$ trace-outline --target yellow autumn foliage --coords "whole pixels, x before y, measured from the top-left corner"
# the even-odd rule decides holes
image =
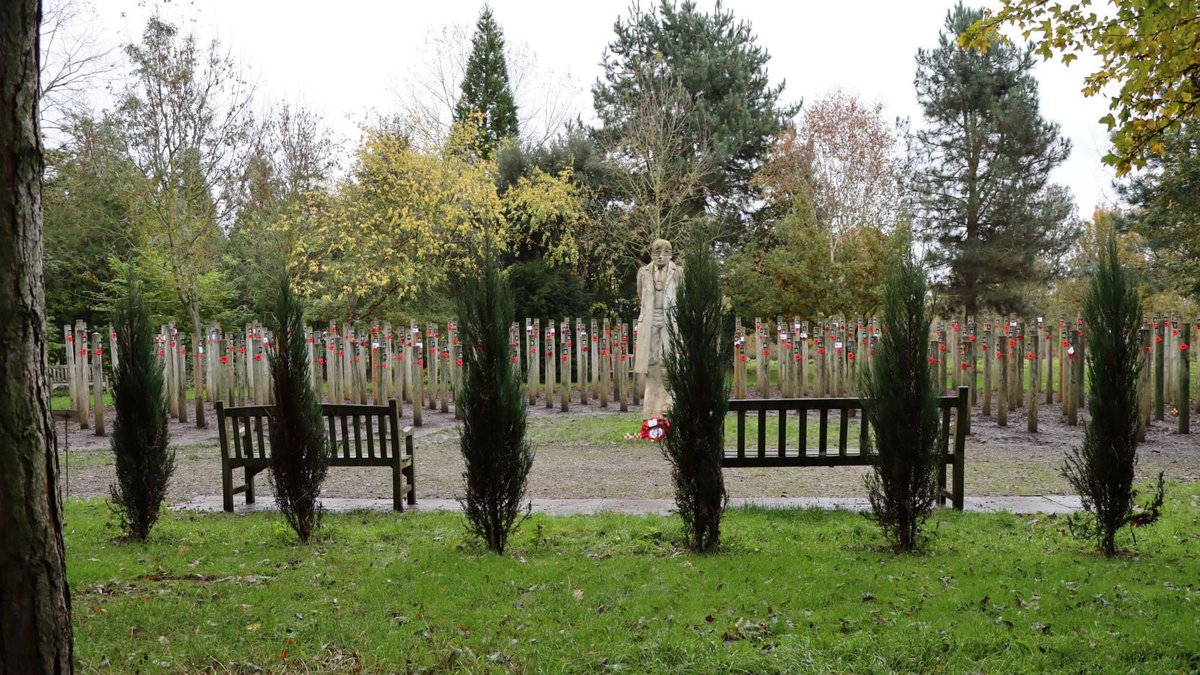
[[[472,269],[486,244],[502,254],[522,237],[548,245],[552,264],[569,264],[578,258],[573,230],[585,216],[569,170],[553,176],[536,170],[504,194],[497,192],[497,163],[478,154],[478,126],[469,122],[455,126],[443,147],[428,149],[418,147],[408,126],[388,124],[365,128],[350,171],[331,196],[313,195],[294,211],[281,218],[280,231],[296,231],[293,255],[299,289],[316,302],[318,313],[350,320],[383,315],[431,290],[445,288],[453,273]]]

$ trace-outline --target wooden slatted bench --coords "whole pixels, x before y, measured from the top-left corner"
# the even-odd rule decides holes
[[[859,398],[837,398],[733,399],[729,401],[729,413],[736,414],[736,449],[725,451],[722,464],[724,468],[831,466],[869,466],[877,463],[877,455],[861,453],[866,444],[869,425],[860,421],[856,448],[849,446],[850,411],[862,409]],[[949,496],[954,509],[962,510],[964,493],[965,445],[969,419],[968,387],[960,387],[956,395],[939,397],[938,404],[940,415],[938,478],[939,505],[943,506]],[[817,445],[811,448],[808,437],[809,411],[816,411],[819,416]],[[756,442],[749,450],[746,443],[747,415],[757,416]],[[769,419],[779,420],[774,448],[767,448],[768,412],[777,413]],[[836,432],[836,447],[830,448],[830,411],[840,411]],[[798,440],[789,446],[788,419],[798,420]],[[946,490],[947,466],[952,467],[952,487]]]
[[[399,428],[398,404],[393,400],[383,405],[321,404],[330,450],[329,467],[391,467],[393,474],[393,507],[395,511],[403,511],[405,494],[409,505],[415,505],[414,441],[412,427]],[[229,407],[219,400],[216,405],[221,452],[223,507],[226,512],[233,512],[235,494],[244,493],[247,505],[255,502],[254,476],[271,466],[270,428],[273,407],[265,405]],[[245,483],[239,486],[233,484],[234,469],[243,469]]]

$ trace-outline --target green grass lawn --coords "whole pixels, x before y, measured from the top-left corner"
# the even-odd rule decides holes
[[[925,554],[897,556],[883,550],[874,526],[860,515],[842,512],[736,510],[724,522],[724,552],[700,556],[678,550],[678,520],[651,516],[531,517],[502,556],[486,553],[468,540],[459,514],[328,514],[318,540],[307,548],[295,544],[278,515],[165,514],[147,544],[121,543],[101,502],[67,502],[66,537],[78,656],[83,672],[109,665],[115,672],[271,671],[304,672],[315,669],[567,672],[1047,672],[1185,672],[1200,669],[1200,486],[1172,484],[1164,522],[1139,533],[1134,553],[1108,561],[1069,536],[1061,517],[937,513],[928,526],[936,535]]]
[[[530,417],[530,438],[535,445],[552,443],[561,444],[593,445],[599,439],[620,439],[626,433],[637,433],[643,421],[640,413],[618,413],[609,415],[580,415],[565,423],[554,417],[544,418]],[[837,448],[841,411],[832,411],[828,417],[827,441],[829,452],[836,452]],[[769,413],[766,422],[766,442],[769,449],[777,448],[779,418],[777,413]],[[748,450],[757,446],[758,416],[753,413],[746,416],[745,438]],[[735,448],[737,440],[736,413],[731,413],[726,417],[725,444],[727,448]],[[810,449],[817,449],[819,438],[819,421],[815,416],[807,420],[807,444]],[[796,448],[798,444],[798,417],[793,413],[787,422],[787,440],[789,448]],[[848,421],[848,447],[857,448],[859,444],[860,416]]]

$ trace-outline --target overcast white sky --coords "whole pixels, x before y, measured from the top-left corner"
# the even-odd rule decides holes
[[[297,0],[200,0],[170,6],[169,13],[195,17],[191,28],[201,35],[219,37],[249,71],[267,98],[300,102],[319,113],[343,136],[353,136],[358,122],[371,115],[399,112],[398,93],[428,59],[422,52],[430,35],[453,23],[472,27],[482,4],[477,0],[447,0],[411,2],[347,0],[337,3]],[[748,23],[771,56],[768,68],[773,81],[786,80],[785,98],[812,100],[837,86],[885,104],[889,115],[920,120],[913,85],[916,49],[933,47],[952,0],[859,0],[855,2],[728,0],[724,5]],[[492,9],[510,45],[523,45],[536,55],[539,68],[569,75],[573,86],[567,101],[586,121],[592,115],[590,87],[600,74],[599,64],[617,18],[628,14],[629,0],[554,1],[550,0],[491,0]],[[1095,121],[1106,112],[1107,102],[1100,98],[1086,99],[1078,92],[1091,60],[1083,59],[1066,68],[1055,62],[1038,65],[1044,116],[1060,124],[1073,145],[1071,157],[1053,177],[1073,190],[1081,217],[1090,217],[1093,207],[1113,203],[1112,172],[1099,161],[1107,145],[1106,129]],[[137,0],[94,0],[103,41],[119,44],[138,40],[148,10]],[[699,0],[700,7],[711,8],[712,0]]]

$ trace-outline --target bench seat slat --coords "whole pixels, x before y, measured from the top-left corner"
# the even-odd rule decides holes
[[[878,463],[878,450],[870,446],[870,425],[864,414],[858,433],[858,448],[849,447],[849,423],[851,412],[862,409],[862,401],[852,397],[760,399],[731,399],[727,410],[737,416],[736,447],[723,450],[722,466],[726,468],[828,466],[869,466]],[[966,387],[959,387],[957,395],[937,397],[937,408],[941,412],[936,443],[940,504],[949,496],[954,500],[954,508],[962,509],[965,441],[969,412]],[[767,412],[778,413],[778,443],[776,452],[768,455],[765,448]],[[748,456],[746,452],[746,417],[749,412],[757,413],[756,453]],[[797,411],[799,443],[794,452],[787,444],[787,418],[790,411]],[[837,453],[829,453],[829,412],[839,410],[840,417],[837,432]],[[812,409],[819,413],[817,448],[808,448],[808,414]],[[945,490],[947,465],[954,467],[954,484],[952,490]]]

